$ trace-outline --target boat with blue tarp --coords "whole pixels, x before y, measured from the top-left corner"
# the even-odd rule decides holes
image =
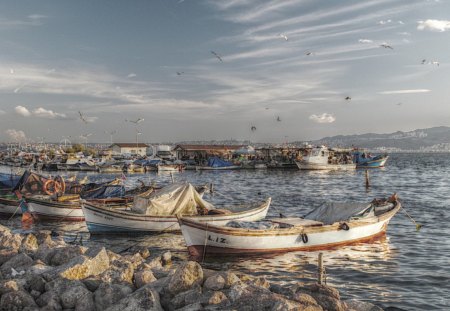
[[[364,151],[358,150],[357,150],[353,152],[353,159],[357,166],[357,168],[375,168],[384,167],[386,162],[387,161],[389,157],[387,154],[379,155],[372,155],[369,153]]]

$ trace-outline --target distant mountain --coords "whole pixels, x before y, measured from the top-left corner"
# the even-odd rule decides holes
[[[418,129],[413,131],[407,132],[398,131],[390,134],[379,134],[371,133],[356,135],[341,135],[330,137],[326,137],[311,143],[318,145],[324,144],[330,146],[352,146],[370,149],[383,149],[383,148],[395,150],[428,150],[426,151],[450,150],[450,127],[441,126],[425,129]]]

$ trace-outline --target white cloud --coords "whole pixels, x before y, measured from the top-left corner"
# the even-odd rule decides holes
[[[320,115],[318,115],[314,114],[309,117],[309,119],[317,123],[333,123],[336,119],[332,114],[324,113]]]
[[[359,39],[358,42],[363,43],[373,43],[373,40],[367,39]]]
[[[431,90],[427,89],[411,89],[409,90],[401,90],[387,91],[379,92],[379,94],[387,95],[394,94],[407,94],[420,93],[424,93],[431,92]]]
[[[41,107],[39,107],[33,111],[33,116],[42,118],[55,119],[65,119],[68,117],[64,114],[62,113],[58,113],[51,111],[53,110],[48,110]]]
[[[16,106],[15,108],[15,112],[20,115],[26,117],[27,117],[31,116],[31,112],[25,107],[21,106]]]
[[[131,73],[127,75],[127,78],[132,78],[137,76],[135,73]]]
[[[26,141],[26,136],[24,132],[24,131],[21,130],[9,129],[4,132],[11,138],[9,139],[11,139],[15,141],[21,142]]]
[[[28,16],[29,19],[36,20],[47,18],[47,16],[39,14],[32,14]]]
[[[418,24],[417,29],[419,30],[423,30],[438,31],[443,32],[450,29],[450,21],[448,20],[439,20],[429,19],[425,21],[419,21]]]

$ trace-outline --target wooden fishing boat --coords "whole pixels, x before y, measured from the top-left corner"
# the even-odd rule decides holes
[[[208,159],[208,161],[207,165],[204,165],[196,166],[196,170],[231,170],[240,169],[241,167],[240,165],[236,165],[231,162],[227,161],[224,160],[217,157],[212,157]]]
[[[80,202],[79,198],[77,199],[65,201],[64,202],[51,199],[51,196],[46,196],[40,195],[36,196],[26,197],[25,201],[26,200],[29,212],[34,216],[32,217],[39,220],[60,221],[84,221],[84,215],[82,211]]]
[[[177,215],[193,212],[178,208],[183,205],[182,201],[187,202],[192,202],[192,199],[182,199],[175,203],[176,210],[166,211],[161,210],[156,213],[151,215],[138,213],[130,209],[126,210],[116,209],[101,206],[87,202],[82,202],[82,207],[86,220],[87,226],[91,234],[143,234],[176,231],[180,230],[177,218]],[[254,221],[262,219],[266,216],[271,200],[270,197],[263,202],[219,209],[207,209],[206,214],[191,216],[195,221],[202,222],[213,223],[219,225],[224,225],[233,220],[239,220]],[[159,202],[156,206],[162,206]],[[139,201],[136,196],[135,202]],[[198,197],[194,200],[201,200]],[[213,205],[206,205],[209,207]]]
[[[0,196],[0,217],[10,217],[14,215],[21,215],[22,213],[21,209],[19,206],[19,200],[15,195],[11,194],[4,194]]]
[[[352,170],[356,169],[356,163],[353,162],[351,156],[349,152],[345,150],[331,150],[324,146],[312,148],[306,150],[307,154],[303,156],[301,160],[295,162],[300,170]]]
[[[157,164],[157,169],[159,172],[162,171],[175,172],[182,171],[183,167],[183,165],[181,164],[169,164],[159,163],[161,164]]]
[[[356,167],[359,168],[377,168],[384,167],[387,160],[388,160],[389,156],[385,154],[383,155],[379,155],[373,156],[366,152],[360,151],[356,150],[358,151],[353,152],[354,162],[356,163]]]
[[[384,234],[390,220],[401,207],[400,203],[394,195],[391,199],[375,200],[371,203],[359,206],[352,204],[338,204],[331,208],[321,206],[317,208],[303,218],[279,218],[268,221],[269,225],[266,229],[251,229],[247,227],[225,226],[209,223],[202,223],[191,217],[185,217],[179,218],[180,227],[190,254],[194,257],[200,257],[206,254],[248,254],[271,253],[293,251],[310,251],[329,248],[361,242],[366,242],[374,239]]]

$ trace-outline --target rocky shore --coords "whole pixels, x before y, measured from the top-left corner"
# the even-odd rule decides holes
[[[14,233],[0,224],[0,310],[78,310],[82,311],[107,310],[111,311],[170,310],[304,310],[312,311],[327,310],[349,310],[374,311],[382,309],[372,304],[353,300],[341,300],[339,292],[331,287],[314,283],[309,284],[299,283],[287,286],[271,284],[263,277],[257,278],[231,271],[216,271],[202,268],[198,262],[188,261],[174,265],[170,251],[158,256],[152,256],[147,248],[132,247],[123,254],[118,254],[104,248],[95,247],[91,248],[69,244],[59,237],[53,237],[51,231],[40,231],[23,235]]]

